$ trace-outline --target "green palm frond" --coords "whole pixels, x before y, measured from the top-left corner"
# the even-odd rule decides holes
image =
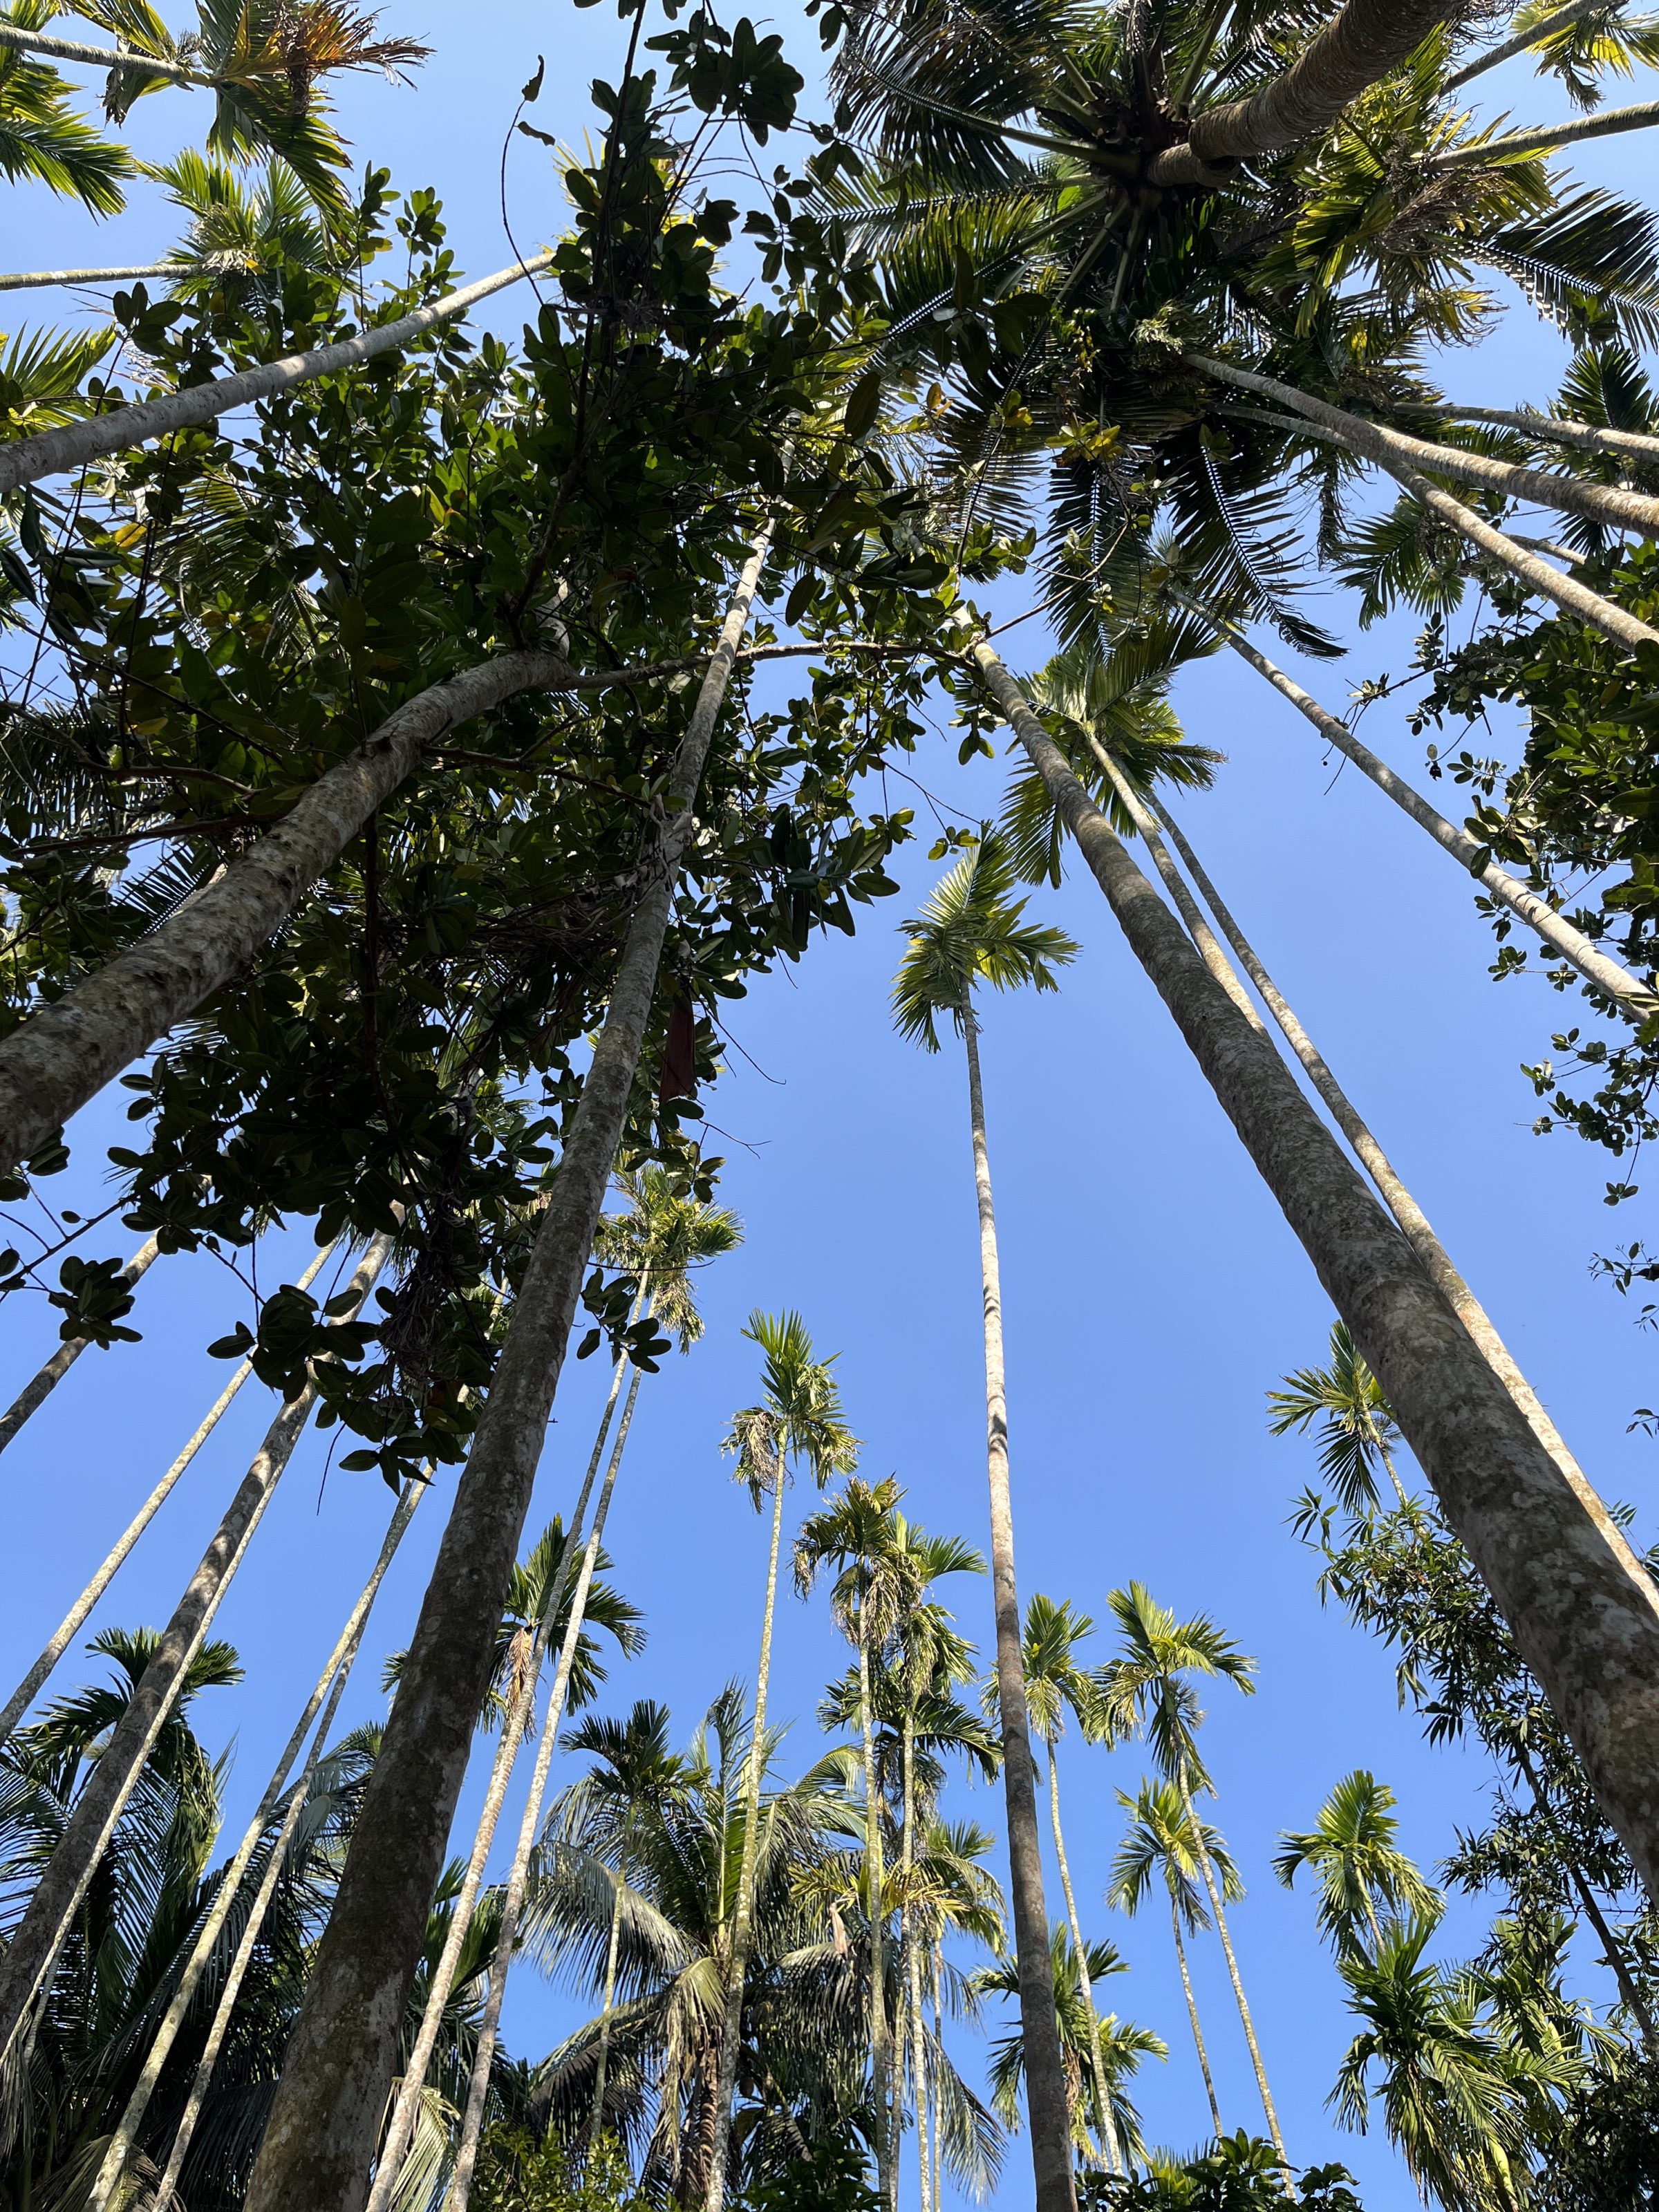
[[[1066,933],[1053,927],[1024,921],[1026,900],[1010,898],[1016,879],[1012,861],[1002,841],[988,830],[936,887],[918,918],[900,925],[908,941],[891,994],[895,1019],[900,1033],[932,1052],[939,1049],[937,1018],[946,1013],[959,1031],[968,1016],[975,983],[983,980],[1000,992],[1031,984],[1041,992],[1058,990],[1055,969],[1074,961],[1080,949]]]

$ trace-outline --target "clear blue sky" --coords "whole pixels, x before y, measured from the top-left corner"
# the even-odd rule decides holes
[[[1109,1589],[1137,1576],[1168,1604],[1212,1613],[1260,1662],[1260,1695],[1214,1694],[1205,1741],[1221,1794],[1215,1811],[1250,1887],[1235,1933],[1292,2157],[1348,2161],[1373,2212],[1407,2212],[1416,2195],[1384,2142],[1336,2131],[1323,2104],[1351,2029],[1304,1897],[1286,1895],[1270,1874],[1277,1831],[1308,1825],[1334,1782],[1364,1764],[1399,1790],[1407,1844],[1429,1864],[1480,1814],[1488,1776],[1479,1759],[1427,1748],[1396,1705],[1389,1657],[1318,1605],[1313,1565],[1285,1526],[1289,1501],[1313,1474],[1311,1449],[1266,1437],[1263,1396],[1282,1371],[1320,1355],[1331,1317],[1316,1281],[1086,878],[1036,903],[1084,945],[1061,996],[987,1007],[987,1094],[1003,1245],[1020,1581],[1102,1616]],[[717,1449],[729,1413],[755,1395],[756,1358],[738,1333],[751,1308],[797,1305],[839,1370],[868,1475],[900,1474],[915,1516],[986,1541],[979,1297],[963,1070],[956,1052],[929,1060],[893,1036],[884,1006],[902,920],[935,878],[923,838],[899,860],[902,893],[730,1011],[734,1051],[710,1109],[748,1241],[704,1281],[707,1341],[646,1386],[611,1530],[618,1580],[647,1615],[649,1649],[613,1679],[610,1705],[662,1698],[685,1735],[722,1683],[752,1670],[764,1534]],[[1190,735],[1228,755],[1215,794],[1182,807],[1185,825],[1263,955],[1382,1139],[1604,1494],[1634,1501],[1643,1541],[1655,1535],[1652,1445],[1626,1425],[1652,1394],[1652,1353],[1622,1303],[1589,1277],[1590,1252],[1644,1226],[1647,1201],[1606,1212],[1607,1158],[1565,1136],[1539,1141],[1520,1062],[1539,1057],[1565,1006],[1538,981],[1490,982],[1491,941],[1458,871],[1240,665],[1194,669],[1176,694]],[[228,1371],[202,1354],[246,1302],[232,1277],[210,1260],[161,1262],[139,1294],[143,1345],[87,1358],[0,1466],[14,1528],[12,1600],[0,1629],[0,1674],[15,1680],[137,1498],[186,1436]],[[612,13],[412,0],[388,19],[437,48],[415,92],[360,82],[343,104],[357,152],[444,196],[460,262],[473,275],[507,260],[497,190],[499,151],[520,82],[547,54],[541,125],[580,135],[591,75],[615,76],[620,45]],[[219,1623],[247,1663],[246,1688],[198,1709],[210,1742],[234,1741],[233,1816],[251,1804],[376,1547],[390,1500],[375,1477],[329,1477],[314,1438],[304,1444]],[[1139,2091],[1149,2137],[1187,2144],[1206,2126],[1164,1922],[1109,1916],[1100,1890],[1141,1759],[1133,1747],[1065,1765],[1070,1849],[1087,1931],[1112,1936],[1133,1965],[1109,2000],[1170,2043]],[[271,1410],[252,1389],[181,1488],[98,1618],[127,1624],[162,1620]],[[106,225],[27,196],[20,266],[143,259],[172,235],[153,205]],[[1547,398],[1559,350],[1520,308],[1494,342],[1449,368],[1449,389],[1489,401]],[[844,1662],[823,1606],[782,1608],[775,1711],[798,1722],[793,1757],[806,1761],[819,1688]],[[406,1640],[451,1483],[424,1504],[384,1596],[346,1717],[379,1713],[378,1654]],[[571,1370],[550,1438],[532,1528],[570,1500],[605,1380],[592,1362]],[[1199,1942],[1195,1972],[1228,2125],[1261,2124],[1218,1950]],[[526,245],[562,227],[546,154],[518,139],[509,173],[514,234]],[[521,1965],[508,2003],[510,2047],[534,2056],[578,2015]],[[1004,765],[958,769],[945,740],[911,763],[921,780],[970,817],[994,808]],[[1348,661],[1309,678],[1335,708],[1363,676],[1406,663],[1410,623],[1357,641]],[[75,1170],[50,1194],[90,1206],[120,1108],[84,1116]],[[0,1392],[22,1381],[53,1336],[40,1309],[11,1304]],[[155,153],[202,126],[182,94],[140,108],[140,143]],[[1413,775],[1422,757],[1395,705],[1368,715],[1368,740]],[[1586,149],[1578,173],[1638,185],[1643,139]],[[1487,81],[1522,119],[1553,118],[1563,103],[1512,73]],[[304,1230],[259,1260],[264,1285],[296,1276],[310,1242]],[[1015,2145],[998,2204],[1030,2203],[1029,2165]],[[956,1790],[956,1811],[1000,1825],[1000,1796]],[[11,328],[50,317],[54,295],[7,301]],[[1483,1915],[1457,1908],[1447,1943],[1477,1942]],[[965,1591],[963,1626],[989,1633],[984,1588]],[[817,46],[784,15],[803,67]]]

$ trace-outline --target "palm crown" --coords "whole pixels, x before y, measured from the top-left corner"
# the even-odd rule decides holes
[[[946,1014],[959,1031],[970,1018],[973,988],[981,980],[1000,992],[1030,984],[1043,992],[1059,988],[1054,970],[1073,961],[1080,948],[1060,929],[1023,921],[1026,899],[1010,897],[1016,880],[1012,860],[1002,842],[989,833],[948,872],[927,901],[920,917],[901,925],[908,939],[891,995],[896,1023],[901,1033],[931,1051],[939,1050],[938,1016]]]

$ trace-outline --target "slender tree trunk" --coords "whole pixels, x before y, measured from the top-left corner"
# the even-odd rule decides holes
[[[32,1703],[139,1539],[252,1373],[251,1363],[244,1361],[83,1589],[0,1714],[0,1741],[10,1734]],[[298,1288],[307,1289],[337,1248],[331,1243],[319,1253],[301,1278]]]
[[[1529,409],[1510,410],[1465,405],[1455,403],[1396,403],[1395,412],[1443,420],[1474,422],[1515,428],[1540,441],[1594,453],[1646,461],[1659,458],[1659,437],[1588,424],[1573,419],[1546,415]],[[1571,560],[1583,556],[1565,548]],[[1603,0],[1590,0],[1590,5],[1600,6]]]
[[[1048,1743],[1050,1815],[1057,1862],[1078,1966],[1080,1994],[1090,2025],[1091,2069],[1100,2119],[1099,2134],[1110,2172],[1127,2179],[1127,2168],[1115,2118],[1085,1952],[1063,1839],[1055,1744]]]
[[[1333,443],[1382,467],[1425,507],[1505,568],[1529,589],[1598,629],[1629,651],[1641,644],[1659,642],[1659,632],[1570,576],[1565,576],[1428,478],[1408,455],[1408,448],[1421,443],[1327,406],[1290,387],[1228,362],[1198,355],[1183,356],[1189,365],[1239,388],[1263,393],[1293,409],[1291,416],[1267,418]],[[1553,487],[1577,481],[1493,463],[1489,466],[1514,477],[1513,495],[1560,507],[1564,501],[1524,487],[1522,478]],[[1475,473],[1469,465],[1474,458],[1443,447],[1431,447],[1434,472],[1469,479]],[[1566,497],[1574,501],[1583,486]]]
[[[1411,1501],[1396,1469],[1392,1455],[1385,1441],[1378,1440],[1378,1450],[1401,1510],[1410,1510]]]
[[[892,2051],[887,2018],[885,1983],[884,1899],[885,1885],[880,1799],[877,1780],[869,1646],[860,1606],[858,1646],[861,1728],[866,1790],[866,1879],[869,1901],[870,1984],[868,2021],[877,2134],[878,2192],[884,2203],[891,2203],[896,2179],[890,2106]]]
[[[1183,1989],[1216,2138],[1219,2140],[1222,2131],[1222,2121],[1191,1979],[1176,1899],[1172,1890],[1170,1899],[1172,1929]]]
[[[1571,0],[1571,4],[1559,8],[1533,23],[1529,27],[1480,54],[1446,78],[1444,89],[1449,93],[1524,51],[1539,46],[1540,42],[1562,29],[1568,28],[1600,9],[1604,0]]]
[[[9,1445],[28,1419],[46,1400],[88,1346],[88,1338],[75,1338],[64,1342],[42,1365],[0,1420],[0,1452]],[[131,1287],[146,1271],[159,1254],[158,1239],[152,1236],[125,1263],[116,1279]]]
[[[1584,141],[1650,127],[1659,123],[1659,101],[1650,101],[1588,115],[1564,124],[1528,129],[1456,147],[1429,157],[1423,166],[1431,173],[1442,173],[1459,167],[1486,166],[1502,159],[1554,150]]]
[[[683,853],[694,825],[693,808],[713,731],[769,544],[769,525],[744,568],[669,781],[650,878],[636,907],[598,1042],[427,1594],[385,1741],[373,1773],[246,2198],[246,2212],[355,2212],[362,2201],[397,2053],[400,2024],[465,1769],[467,1751],[586,1262],[626,1117]]]
[[[934,2212],[935,2199],[931,2186],[933,2163],[933,2138],[934,2122],[931,2101],[931,2078],[927,2056],[921,1970],[921,1947],[913,1929],[908,1948],[908,1978],[914,2093],[917,2121],[920,2212]]]
[[[466,2212],[474,2173],[507,1981],[510,1970],[546,1785],[565,1708],[570,1677],[613,1492],[637,1397],[641,1370],[635,1369],[606,1476],[597,1503],[570,1607],[514,1859],[509,1870],[472,2067],[460,2141],[446,2201],[446,2212]]]
[[[105,2212],[122,2179],[151,2098],[238,1898],[242,1879],[270,1824],[281,1809],[289,1772],[325,1699],[328,1710],[313,1741],[283,1832],[290,1834],[362,1643],[370,1609],[427,1484],[411,1480],[398,1502],[375,1564],[312,1692],[232,1861],[221,1877],[216,1899],[198,1934],[94,2183],[87,2212]],[[279,1864],[287,1845],[281,1837],[272,1850],[273,1862]]]
[[[396,2191],[404,2157],[414,2136],[430,2063],[442,2028],[510,1778],[525,1731],[531,1720],[547,1644],[557,1625],[586,1523],[586,1514],[628,1361],[617,1360],[604,1413],[565,1539],[564,1548],[536,1627],[519,1690],[506,1715],[461,1886],[453,1904],[441,1954],[431,1977],[420,2028],[404,2070],[379,2154],[366,2212],[386,2212]],[[643,1281],[633,1313],[642,1311],[646,1291]]]
[[[137,1781],[179,1694],[189,1667],[197,1655],[309,1417],[317,1393],[315,1380],[308,1380],[298,1396],[282,1407],[163,1633],[154,1656],[85,1784],[0,1966],[0,2046],[9,2051],[40,1991],[46,1987],[67,1935]],[[372,1242],[351,1280],[352,1313],[360,1308],[392,1248],[389,1235]]]
[[[1290,2166],[1258,2041],[1228,1927],[1221,1892],[1193,1802],[1184,1759],[1178,1764],[1176,1778],[1215,1920],[1269,2131],[1276,2152],[1285,2171],[1285,2184],[1287,2192],[1294,2196]]]
[[[915,1716],[908,1681],[902,1735],[902,1828],[901,1850],[902,1881],[900,1914],[900,1984],[904,1995],[917,2132],[921,2188],[921,2212],[931,2212],[928,2197],[928,2124],[924,2020],[922,2015],[916,1917],[911,1898],[915,1857],[916,1814],[914,1765]],[[898,2139],[901,2130],[902,2088],[896,2097],[889,2130],[894,2142],[894,2193],[892,2212],[897,2212]],[[900,2079],[902,2066],[895,2063],[895,2080]],[[905,2047],[903,2037],[896,2040],[901,2052]]]
[[[234,270],[247,266],[246,256],[226,253],[207,256],[198,261],[172,261],[138,266],[70,269],[0,274],[0,291],[100,284],[157,278],[185,278],[216,270]]]
[[[1293,704],[1309,722],[1433,838],[1461,866],[1591,984],[1625,1006],[1638,1021],[1647,1019],[1659,1006],[1655,993],[1595,945],[1543,899],[1490,859],[1470,835],[1445,820],[1423,797],[1359,740],[1353,732],[1253,646],[1237,628],[1182,595],[1179,602],[1209,623],[1237,653]]]
[[[705,2176],[705,2212],[720,2212],[724,2203],[730,2130],[741,2045],[741,2019],[759,1850],[759,1803],[786,1473],[781,1455],[776,1456],[773,1508],[751,1741],[745,1768],[744,1814],[737,1895],[734,1904],[726,1972],[708,2161]]]
[[[1250,96],[1202,111],[1193,119],[1188,141],[1153,156],[1146,179],[1156,188],[1215,183],[1211,164],[1243,160],[1304,142],[1324,131],[1354,98],[1388,75],[1454,12],[1446,0],[1407,0],[1407,4],[1390,4],[1390,0],[1346,0],[1334,19],[1317,34],[1290,68]]]
[[[995,653],[981,642],[971,656],[1051,793],[1131,943],[1382,1387],[1401,1427],[1570,1736],[1607,1815],[1650,1888],[1659,1893],[1659,1602],[1645,1577],[1635,1578],[1496,1378],[1399,1231],[1372,1199],[1271,1045],[1243,1019],[1072,773]]]
[[[1070,2118],[1054,2002],[1021,1639],[1021,1617],[1015,1577],[999,1258],[986,1133],[976,1021],[969,994],[964,993],[963,1021],[981,1264],[996,1666],[1020,2014],[1037,2212],[1074,2212]]]
[[[351,339],[281,358],[231,375],[190,386],[157,399],[132,405],[0,446],[0,493],[182,429],[215,421],[222,414],[308,380],[339,373],[409,345],[427,332],[466,314],[474,305],[549,264],[552,252],[544,252],[454,292],[393,322],[374,326]]]
[[[942,1978],[942,1944],[935,1941],[931,1950],[931,1985],[935,2051],[942,2055],[944,2049],[941,1984]],[[941,2116],[939,2100],[936,2096],[933,2111],[931,2169],[931,2202],[933,2212],[937,2212],[941,2202]]]
[[[1425,1267],[1565,1478],[1633,1576],[1644,1571],[1625,1535],[1609,1515],[1488,1316],[1371,1132],[1353,1106],[1265,969],[1167,810],[1154,799],[1152,805],[1179,850],[1188,872],[1287,1041]],[[1385,1447],[1383,1461],[1403,1507],[1408,1501]]]
[[[623,1896],[625,1881],[625,1869],[619,1866],[608,1942],[593,2100],[589,2131],[588,2154],[590,2161],[597,2155],[603,2131],[605,2093],[606,2087],[611,2029],[617,1974]]]

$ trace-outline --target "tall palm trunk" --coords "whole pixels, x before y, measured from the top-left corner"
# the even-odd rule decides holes
[[[911,1892],[915,1858],[915,1835],[917,1817],[914,1772],[915,1715],[908,1685],[902,1738],[902,1895],[900,1911],[901,1983],[905,1996],[918,2148],[921,2212],[931,2212],[928,2087],[918,1932]],[[896,2138],[899,2129],[895,2097],[895,2119],[889,2123]],[[897,2154],[894,2160],[896,2212]]]
[[[943,2052],[942,1959],[942,1944],[936,1941],[931,1947],[931,1990],[934,2050]],[[936,2212],[941,2203],[941,2115],[936,2102],[933,2117],[931,2168],[931,2203]]]
[[[1219,2138],[1223,2130],[1221,2118],[1190,1975],[1189,1966],[1176,1899],[1172,1892],[1170,1900],[1173,1936],[1191,2027],[1205,2086],[1215,2136]]]
[[[1071,772],[998,657],[981,642],[971,655],[1061,811],[1127,935],[1385,1391],[1402,1430],[1570,1735],[1603,1808],[1652,1893],[1659,1894],[1659,1601],[1645,1579],[1634,1577],[1581,1497],[1567,1483],[1395,1227],[1372,1199],[1271,1045],[1243,1018]]]
[[[1651,127],[1659,123],[1659,101],[1650,100],[1617,109],[1605,110],[1565,123],[1523,129],[1481,142],[1467,143],[1429,156],[1423,166],[1431,173],[1442,173],[1454,168],[1486,165],[1496,160],[1553,151],[1583,141]]]
[[[1289,2189],[1289,2163],[1261,2051],[1227,1923],[1220,1887],[1193,1803],[1185,1759],[1178,1761],[1176,1777],[1183,1809],[1209,1897],[1272,2142],[1285,2173],[1285,2186]]]
[[[1461,866],[1595,987],[1623,1005],[1640,1020],[1656,1011],[1655,994],[1579,932],[1543,899],[1491,859],[1473,837],[1454,825],[1364,744],[1352,730],[1257,649],[1235,625],[1181,594],[1179,602],[1208,623],[1241,658],[1290,701],[1316,729],[1426,831]]]
[[[1479,54],[1448,76],[1443,88],[1449,93],[1563,29],[1568,28],[1598,10],[1602,0],[1571,0],[1571,3],[1534,21],[1529,27]]]
[[[896,2178],[891,2106],[892,2050],[887,2016],[885,1982],[884,1853],[881,1827],[881,1802],[878,1784],[871,1679],[871,1661],[864,1607],[860,1607],[858,1645],[861,1729],[866,1794],[866,1875],[870,1960],[868,2021],[877,2139],[878,2192],[885,2204],[895,2201]]]
[[[547,1644],[557,1624],[586,1523],[587,1510],[628,1362],[615,1362],[610,1392],[556,1568],[534,1631],[518,1689],[506,1714],[462,1882],[453,1905],[441,1955],[431,1976],[420,2028],[406,2063],[379,2153],[366,2212],[386,2212],[396,2192],[404,2156],[414,2136],[433,2052],[442,2032],[463,1948],[467,1940],[501,1812],[523,1736],[532,1715]],[[621,1438],[612,1455],[613,1468],[620,1455]],[[642,1310],[643,1285],[634,1312]]]
[[[1659,459],[1659,437],[1626,430],[1600,427],[1571,418],[1541,414],[1530,409],[1512,410],[1463,404],[1460,403],[1413,402],[1396,404],[1396,412],[1446,421],[1470,422],[1519,430],[1540,442],[1560,445],[1580,451],[1643,459]],[[1590,6],[1601,5],[1601,0],[1588,0]]]
[[[611,1498],[638,1394],[641,1370],[634,1369],[616,1443],[595,1510],[570,1606],[520,1829],[502,1900],[501,1914],[474,2056],[460,2140],[446,2202],[446,2212],[466,2212],[475,2168],[506,1986],[510,1970],[548,1777],[563,1716],[570,1678]]]
[[[1191,365],[1243,389],[1258,391],[1296,409],[1291,416],[1267,418],[1334,443],[1384,468],[1421,505],[1510,571],[1533,593],[1548,599],[1629,650],[1645,643],[1659,643],[1659,632],[1527,550],[1423,474],[1424,465],[1439,473],[1468,477],[1471,471],[1461,464],[1469,458],[1445,447],[1431,449],[1437,457],[1418,466],[1406,449],[1418,443],[1321,404],[1272,380],[1206,356],[1184,356]],[[1515,468],[1515,497],[1541,498],[1542,494],[1522,488],[1521,478],[1554,485],[1577,481]],[[1459,465],[1450,465],[1437,456],[1453,453]],[[1564,501],[1544,499],[1544,504],[1561,506]]]
[[[76,1338],[64,1342],[37,1371],[0,1420],[0,1451],[3,1451],[34,1411],[43,1403],[87,1347],[89,1339]],[[154,1236],[137,1250],[120,1270],[116,1280],[130,1287],[145,1273],[159,1254],[159,1242]]]
[[[138,1685],[86,1783],[0,1966],[0,2051],[9,2051],[51,1976],[74,1918],[127,1802],[184,1685],[184,1681],[309,1418],[318,1392],[315,1379],[308,1379],[298,1395],[282,1407],[179,1603]],[[389,1234],[371,1243],[351,1280],[352,1314],[361,1307],[392,1248]]]
[[[1110,2172],[1127,2179],[1127,2168],[1115,2118],[1085,1952],[1063,1838],[1055,1744],[1048,1745],[1051,1826],[1073,1948],[1078,1964],[1079,1990],[1090,2027],[1091,2071],[1100,2118],[1099,2134]]]
[[[222,1874],[212,1907],[204,1917],[94,2183],[87,2212],[104,2212],[119,2184],[154,2092],[240,1894],[242,1878],[270,1825],[281,1808],[290,1771],[319,1710],[328,1704],[271,1857],[279,1865],[356,1659],[373,1603],[426,1486],[425,1481],[410,1481],[398,1501],[376,1561],[307,1703],[231,1863]]]
[[[969,994],[964,991],[963,1028],[966,1051],[981,1269],[996,1666],[1012,1893],[1036,2212],[1073,2212],[1070,2117],[1054,2002],[1021,1638],[1021,1617],[1015,1577],[999,1257],[987,1141],[976,1022]]]
[[[204,257],[197,262],[175,260],[137,266],[69,269],[0,273],[0,291],[79,286],[169,277],[184,278],[216,268],[232,270],[246,265],[242,255],[228,253]]]
[[[1334,19],[1316,35],[1291,67],[1252,95],[1202,111],[1192,120],[1188,142],[1155,155],[1147,170],[1147,182],[1156,188],[1215,183],[1210,164],[1243,160],[1296,144],[1322,131],[1354,98],[1386,76],[1455,11],[1444,0],[1346,0]]]
[[[0,493],[183,429],[216,420],[221,415],[297,385],[356,367],[405,346],[428,331],[466,314],[474,305],[547,264],[553,254],[546,251],[453,292],[393,322],[370,328],[354,338],[279,359],[225,377],[185,387],[161,398],[8,443],[0,451]]]
[[[596,2156],[602,2136],[611,2023],[617,1977],[623,1891],[626,1885],[625,1863],[618,1868],[608,1942],[592,2106],[588,2139],[588,2155],[590,2161]]]
[[[1594,1515],[1605,1522],[1605,1533],[1634,1574],[1643,1571],[1623,1531],[1613,1522],[1478,1299],[1444,1249],[1428,1220],[1275,985],[1167,810],[1154,799],[1153,807],[1180,852],[1188,870],[1285,1036],[1423,1264],[1563,1474]],[[1408,1501],[1385,1445],[1382,1460],[1402,1506]]]
[[[385,1741],[376,1762],[249,2188],[245,2212],[355,2212],[362,2201],[397,2053],[400,2025],[463,1777],[473,1725],[586,1263],[625,1121],[679,870],[714,727],[770,542],[768,525],[744,568],[667,784],[651,873],[634,913],[605,1017],[429,1585]]]
[[[786,1471],[781,1454],[776,1456],[768,1569],[757,1668],[754,1720],[744,1779],[744,1815],[738,1884],[728,1946],[704,2201],[707,2212],[720,2212],[724,2203],[730,2130],[741,2044],[741,2019],[746,1969],[751,1941],[753,1904],[759,1852],[759,1801],[781,1531]]]
[[[243,1361],[177,1457],[164,1474],[82,1591],[0,1713],[0,1741],[9,1734],[34,1699],[143,1532],[193,1460],[252,1372],[251,1364]],[[337,1249],[332,1243],[319,1253],[301,1279],[299,1287],[307,1290]]]

